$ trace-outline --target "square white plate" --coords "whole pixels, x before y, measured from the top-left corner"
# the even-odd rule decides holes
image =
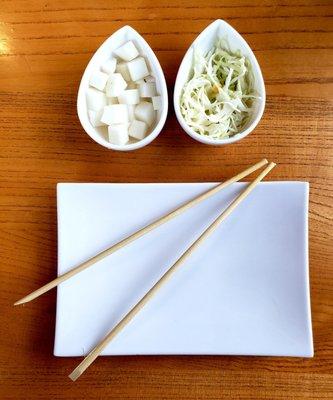
[[[231,354],[246,355],[313,356],[308,271],[308,184],[300,182],[269,182],[260,184],[240,206],[222,224],[132,321],[105,349],[103,355],[160,354]],[[236,183],[62,284],[58,287],[55,345],[54,354],[58,356],[77,356],[87,354],[133,306],[236,195],[244,189],[244,183]],[[210,183],[185,184],[58,184],[58,273],[61,274],[216,184]]]

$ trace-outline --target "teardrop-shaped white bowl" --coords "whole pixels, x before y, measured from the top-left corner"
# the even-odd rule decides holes
[[[193,138],[203,143],[213,145],[221,145],[235,142],[247,136],[256,126],[262,117],[265,106],[265,86],[261,70],[254,54],[248,44],[236,30],[223,20],[216,20],[203,30],[188,49],[179,68],[174,89],[174,107],[177,118],[183,129]],[[214,139],[207,136],[200,135],[187,125],[180,111],[180,99],[184,85],[189,80],[191,69],[193,65],[193,55],[194,49],[203,54],[207,53],[214,45],[217,38],[225,38],[227,41],[232,52],[239,50],[241,54],[248,58],[251,64],[254,77],[254,87],[257,93],[260,98],[256,99],[253,104],[253,109],[252,116],[248,123],[243,127],[242,131],[229,138],[219,139]]]
[[[77,108],[78,116],[82,126],[87,134],[95,141],[106,148],[123,151],[133,150],[144,147],[157,137],[164,126],[168,110],[168,98],[167,87],[164,74],[160,64],[152,49],[139,33],[129,26],[125,26],[112,34],[97,50],[89,62],[83,74],[79,88],[77,100]],[[162,99],[162,105],[161,109],[157,111],[157,116],[154,125],[150,128],[150,132],[144,139],[123,145],[115,145],[110,143],[107,139],[107,127],[93,127],[90,122],[88,115],[86,96],[89,85],[89,80],[91,75],[94,71],[99,70],[101,65],[111,57],[113,51],[129,40],[133,41],[139,51],[145,58],[149,68],[156,80],[156,87],[158,92]]]

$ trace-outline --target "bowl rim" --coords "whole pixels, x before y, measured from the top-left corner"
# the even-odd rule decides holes
[[[266,91],[262,72],[260,66],[252,49],[240,33],[228,23],[222,19],[217,19],[208,25],[195,39],[189,47],[184,55],[181,63],[178,69],[174,88],[173,99],[175,113],[179,123],[185,132],[194,139],[202,143],[216,146],[221,145],[234,143],[242,139],[247,136],[253,131],[260,121],[264,112],[266,100]],[[179,102],[179,90],[175,90],[180,73],[183,65],[197,43],[201,40],[202,36],[206,34],[207,31],[219,25],[225,26],[236,36],[241,39],[251,56],[251,63],[258,72],[258,90],[261,95],[259,101],[259,106],[254,119],[250,125],[243,131],[230,138],[218,139],[211,138],[200,134],[194,131],[185,121],[180,111]]]
[[[81,125],[85,132],[92,140],[106,148],[118,151],[129,151],[141,148],[152,142],[160,133],[165,123],[168,112],[168,92],[164,73],[161,65],[155,53],[142,35],[129,25],[126,25],[115,31],[108,37],[104,41],[96,50],[93,54],[85,68],[80,81],[77,97],[77,103],[76,105],[78,118],[79,118]],[[92,64],[95,64],[95,59],[97,58],[104,48],[108,46],[114,35],[125,35],[128,31],[138,37],[140,42],[144,43],[147,51],[145,55],[150,63],[155,65],[156,79],[160,81],[162,102],[163,105],[160,117],[154,129],[143,139],[133,143],[122,145],[115,145],[102,138],[95,128],[91,124],[89,120],[87,121],[87,107],[82,107],[82,102],[86,100],[86,91],[89,87],[88,78],[89,80],[88,73]]]

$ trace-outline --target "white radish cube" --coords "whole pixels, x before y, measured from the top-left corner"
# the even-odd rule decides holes
[[[144,83],[145,83],[144,79],[140,79],[136,81],[135,80],[135,84],[138,86],[139,86]]]
[[[152,98],[152,102],[154,110],[160,110],[162,107],[162,100],[161,96],[153,96]]]
[[[145,83],[146,82],[155,82],[155,78],[156,77],[149,75],[143,79]]]
[[[149,72],[146,63],[145,59],[142,57],[137,57],[137,58],[127,63],[127,67],[132,80],[136,81],[145,77],[149,75]]]
[[[119,104],[118,99],[117,97],[107,97],[107,104],[110,105],[115,104]]]
[[[124,79],[128,82],[129,81],[131,81],[131,77],[128,70],[127,63],[123,62],[124,63],[118,63],[116,67],[116,72],[121,74]]]
[[[102,92],[93,88],[89,88],[87,91],[87,96],[86,94],[87,100],[87,105],[88,109],[96,111],[98,111],[104,108],[104,107],[107,103],[107,98],[104,92]]]
[[[115,72],[117,61],[115,58],[111,58],[103,63],[101,67],[101,70],[109,75]]]
[[[127,87],[127,89],[136,89],[137,87],[136,83],[132,81],[129,81]]]
[[[135,108],[134,112],[136,119],[145,122],[150,126],[154,122],[155,118],[155,112],[152,103],[145,101],[143,101],[138,104]]]
[[[128,124],[114,124],[116,125],[112,125],[108,126],[108,130],[109,142],[116,145],[124,145],[128,142],[129,138],[128,133]]]
[[[135,118],[134,113],[135,106],[133,105],[129,105],[127,106],[128,108],[128,118],[131,123]]]
[[[103,110],[97,111],[92,110],[88,110],[89,119],[93,127],[97,127],[105,125],[103,124],[105,123],[101,122],[101,118],[102,116]]]
[[[156,87],[155,83],[151,82],[147,82],[149,83],[144,83],[140,84],[139,89],[141,98],[142,97],[153,97],[157,94],[156,91]]]
[[[124,104],[114,104],[112,105],[108,105],[104,107],[103,113],[101,119],[102,122],[108,125],[115,124],[119,124],[128,123],[128,109],[126,105]]]
[[[126,89],[127,85],[126,81],[124,79],[120,73],[115,73],[110,75],[106,85],[106,95],[109,97],[116,97],[118,96]]]
[[[148,129],[148,125],[145,122],[137,120],[133,120],[130,125],[129,128],[128,132],[130,136],[134,138],[139,140],[143,139],[146,135]]]
[[[130,61],[137,57],[139,54],[138,50],[137,49],[132,41],[128,41],[123,45],[115,50],[114,51],[115,54],[119,57],[126,61]]]
[[[140,102],[140,98],[139,91],[138,89],[132,89],[128,90],[124,90],[118,97],[118,99],[119,103],[124,104],[132,105],[137,104]]]
[[[107,82],[108,78],[108,74],[105,73],[100,71],[96,71],[90,76],[89,85],[101,91],[103,91]]]

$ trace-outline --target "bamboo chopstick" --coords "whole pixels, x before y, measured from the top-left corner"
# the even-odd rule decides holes
[[[258,176],[219,216],[180,257],[160,279],[155,284],[144,296],[107,335],[84,359],[73,371],[69,376],[72,381],[77,380],[82,374],[93,362],[112,339],[126,326],[157,292],[170,278],[172,275],[181,265],[219,225],[223,220],[227,218],[232,212],[250,193],[265,176],[275,167],[275,163],[271,162]]]
[[[208,198],[231,184],[240,180],[268,163],[266,159],[261,160],[261,161],[246,169],[242,172],[191,200],[173,211],[134,233],[86,261],[31,293],[14,303],[16,305],[26,303],[40,296],[58,285],[68,279],[108,256],[154,229],[163,224],[204,200]]]

